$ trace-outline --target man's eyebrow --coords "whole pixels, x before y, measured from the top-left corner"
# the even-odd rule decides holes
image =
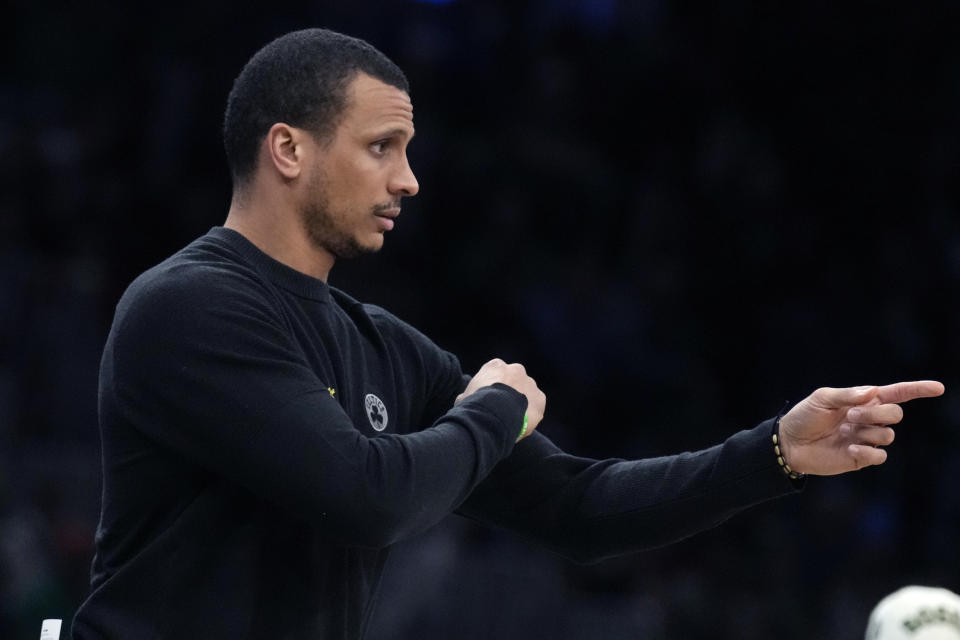
[[[409,139],[407,140],[412,140],[415,134],[415,131],[411,129],[400,128],[394,128],[381,133],[377,132],[376,137],[381,138],[400,137]]]

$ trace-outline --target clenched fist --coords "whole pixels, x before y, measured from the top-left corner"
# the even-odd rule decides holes
[[[536,384],[535,380],[528,375],[523,365],[518,363],[508,364],[500,359],[496,358],[484,364],[474,376],[464,391],[457,398],[455,404],[476,391],[477,389],[499,383],[507,385],[521,393],[526,397],[528,402],[527,415],[527,430],[524,434],[524,438],[534,431],[543,417],[545,409],[546,397]]]

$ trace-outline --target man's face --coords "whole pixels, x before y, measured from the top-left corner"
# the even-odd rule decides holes
[[[339,126],[328,144],[317,144],[314,149],[317,161],[306,177],[305,194],[301,208],[301,216],[309,238],[315,247],[344,258],[379,250],[383,244],[385,232],[393,228],[395,218],[399,215],[401,197],[415,195],[419,188],[406,158],[406,148],[414,133],[412,103],[404,91],[361,73],[354,78],[347,89],[348,100]]]

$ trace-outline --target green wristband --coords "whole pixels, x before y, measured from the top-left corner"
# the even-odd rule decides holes
[[[525,412],[523,419],[523,423],[522,428],[518,437],[516,441],[519,442],[526,434],[528,426],[528,416]]]

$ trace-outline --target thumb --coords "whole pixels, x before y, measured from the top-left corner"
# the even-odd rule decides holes
[[[872,399],[878,391],[878,387],[874,386],[860,386],[858,387],[836,388],[825,387],[819,389],[815,392],[815,396],[818,403],[825,408],[834,409],[854,406],[866,403]]]

